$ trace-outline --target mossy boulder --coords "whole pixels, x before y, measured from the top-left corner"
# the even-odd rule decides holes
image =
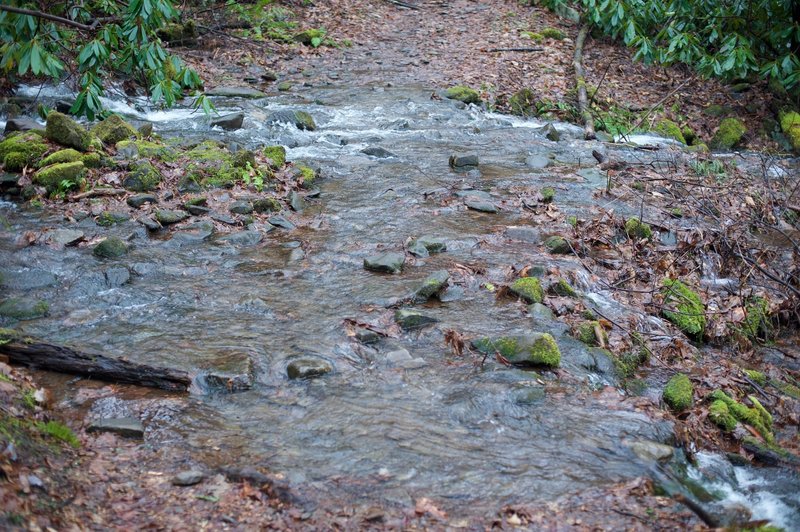
[[[96,125],[91,129],[91,133],[98,138],[104,143],[110,145],[115,145],[119,142],[134,137],[138,137],[138,131],[118,115],[113,114]]]
[[[457,100],[467,104],[473,103],[474,104],[478,104],[482,101],[478,92],[470,87],[458,85],[447,89],[446,94],[446,98]]]
[[[523,277],[514,281],[509,288],[510,292],[526,301],[528,303],[542,303],[544,296],[544,292],[539,279],[532,277]]]
[[[69,181],[76,184],[85,172],[84,164],[80,161],[73,162],[54,164],[39,170],[33,177],[33,182],[45,187],[49,193],[58,189],[61,183],[65,181]]]
[[[682,411],[688,408],[692,405],[693,397],[693,386],[690,380],[685,374],[680,373],[673,376],[667,383],[663,391],[662,397],[665,403],[674,411]]]
[[[708,412],[708,418],[715,424],[727,432],[732,431],[738,423],[735,417],[730,412],[725,402],[721,400],[714,400],[710,406]]]
[[[507,336],[495,338],[484,338],[472,341],[472,346],[481,353],[491,355],[498,353],[510,362],[515,364],[541,366],[552,368],[559,367],[561,359],[561,353],[553,336],[547,333],[532,333],[528,335],[516,336]]]
[[[37,300],[25,298],[10,298],[0,302],[0,316],[17,320],[29,320],[39,318],[47,315],[49,308],[48,303],[42,300]]]
[[[679,280],[665,279],[661,292],[664,302],[663,316],[678,327],[683,332],[691,337],[698,339],[702,338],[706,324],[703,302],[699,295]]]
[[[96,224],[102,227],[110,227],[117,224],[122,223],[130,219],[130,215],[126,212],[116,211],[105,211],[98,215],[95,221]]]
[[[214,141],[205,141],[191,148],[185,155],[188,160],[187,165],[187,178],[206,187],[231,187],[241,178],[242,170],[234,166],[234,157],[222,144]]]
[[[100,168],[103,164],[103,159],[99,153],[94,152],[90,152],[83,155],[80,160],[83,162],[84,166],[88,168]]]
[[[295,42],[308,46],[314,46],[316,47],[320,45],[325,37],[325,31],[313,28],[301,31],[295,34],[292,39]]]
[[[652,230],[649,224],[640,221],[638,218],[632,217],[627,220],[625,226],[625,231],[628,237],[641,240],[642,239],[650,239],[652,236]]]
[[[147,158],[167,162],[175,161],[178,157],[177,151],[161,143],[147,140],[142,140],[136,139],[132,140],[128,139],[117,142],[115,146],[117,152],[117,156],[126,159],[133,159],[137,157]]]
[[[523,88],[512,95],[508,101],[508,105],[510,113],[519,116],[535,116],[537,113],[537,104],[538,100],[532,90],[527,88]]]
[[[274,146],[268,146],[264,148],[262,153],[270,160],[270,167],[275,170],[282,168],[286,162],[286,149],[282,146],[276,145]]]
[[[737,146],[742,140],[747,130],[742,121],[736,118],[725,118],[720,124],[718,130],[710,142],[710,147],[715,150],[729,150]]]
[[[436,318],[427,315],[415,310],[407,309],[400,309],[395,312],[394,318],[396,323],[404,330],[412,330],[419,329],[438,322]]]
[[[779,116],[781,129],[782,131],[789,141],[795,152],[800,152],[800,113],[793,111],[788,112],[782,112]]]
[[[128,245],[118,237],[109,237],[97,244],[93,250],[94,255],[99,258],[118,258],[127,254],[128,250]]]
[[[148,192],[156,189],[162,179],[162,175],[154,165],[149,161],[144,159],[136,161],[130,165],[130,169],[123,181],[123,186],[128,190],[139,192]]]
[[[255,157],[255,153],[251,150],[241,149],[236,152],[232,157],[232,165],[236,168],[240,168],[244,169],[248,167],[255,169],[257,165]]]
[[[677,123],[668,119],[663,119],[658,121],[653,129],[657,133],[667,138],[676,140],[683,144],[688,144],[681,128]]]
[[[549,292],[555,295],[565,297],[570,297],[574,298],[578,296],[578,295],[574,288],[564,279],[560,279],[556,282],[549,286]]]
[[[26,166],[33,167],[48,150],[48,146],[43,140],[41,136],[33,132],[22,132],[11,134],[0,142],[0,159],[3,163],[6,171],[13,172],[21,171]]]
[[[50,140],[65,147],[70,147],[83,152],[89,149],[91,142],[91,135],[79,124],[68,116],[53,110],[48,114],[45,132],[45,137]]]
[[[608,336],[606,331],[598,321],[587,321],[578,325],[575,330],[575,337],[582,342],[590,346],[600,346],[607,345],[608,340]],[[598,339],[598,333],[600,336]]]
[[[301,185],[306,188],[310,187],[313,184],[317,177],[317,173],[313,168],[300,164],[296,168],[299,173],[301,180]]]
[[[748,339],[753,340],[760,338],[769,339],[772,335],[772,324],[769,317],[769,304],[767,300],[761,297],[753,297],[748,300],[745,306],[745,317],[740,327],[742,332]]]
[[[728,411],[737,421],[744,423],[752,427],[771,445],[774,441],[774,435],[772,432],[773,418],[755,396],[747,396],[754,407],[748,407],[730,397],[721,390],[716,390],[711,393],[709,398],[713,401],[712,405],[718,402],[725,404]],[[730,420],[724,420],[725,424],[730,426]],[[716,407],[721,411],[721,407]]]
[[[546,239],[544,243],[545,247],[550,253],[555,254],[569,254],[572,252],[572,248],[569,242],[566,238],[559,236],[551,236]]]
[[[161,28],[157,30],[157,34],[160,39],[173,45],[194,46],[197,42],[198,34],[196,25],[194,21],[190,20],[184,23],[170,23],[166,24]]]
[[[76,150],[69,147],[68,149],[60,150],[49,155],[39,162],[39,167],[45,167],[54,164],[82,161],[82,154]]]

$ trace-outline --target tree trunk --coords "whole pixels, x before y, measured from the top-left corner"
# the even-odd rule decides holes
[[[575,48],[573,64],[575,72],[579,112],[582,118],[585,130],[585,140],[595,139],[594,122],[588,104],[588,100],[585,79],[585,72],[583,66],[583,51],[584,43],[589,31],[589,24],[583,24],[575,41]]]

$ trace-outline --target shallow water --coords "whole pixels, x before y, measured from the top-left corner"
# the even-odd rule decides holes
[[[236,246],[214,236],[207,242],[151,237],[134,221],[103,230],[90,219],[75,223],[0,201],[0,214],[6,222],[0,240],[6,294],[22,294],[50,301],[50,316],[21,324],[27,334],[139,361],[200,371],[239,371],[250,360],[256,384],[246,392],[195,394],[182,408],[149,419],[148,437],[194,448],[200,461],[216,464],[259,464],[284,473],[297,487],[326,496],[406,503],[419,496],[442,498],[452,508],[467,514],[496,508],[499,503],[551,499],[563,494],[649,473],[651,465],[636,458],[625,443],[638,439],[668,441],[672,427],[633,410],[617,392],[610,397],[592,392],[616,382],[608,361],[599,360],[555,322],[534,322],[521,307],[481,286],[507,284],[508,267],[535,264],[568,272],[596,303],[615,315],[627,311],[590,284],[577,261],[541,255],[538,246],[506,237],[508,227],[529,227],[534,236],[569,231],[564,225],[531,226],[516,197],[555,185],[560,210],[583,217],[598,206],[637,213],[639,206],[596,199],[594,191],[605,186],[605,177],[593,169],[592,152],[619,149],[578,139],[581,129],[557,123],[563,140],[552,143],[535,129],[542,125],[430,98],[430,89],[412,87],[309,88],[299,96],[284,95],[259,101],[217,100],[220,113],[241,108],[246,112],[245,128],[235,132],[211,130],[205,118],[184,110],[154,113],[118,103],[134,122],[149,120],[164,137],[219,138],[233,146],[250,147],[279,143],[288,147],[288,158],[321,167],[320,195],[304,213],[283,213],[300,227],[290,231],[277,228],[256,245]],[[563,353],[561,383],[550,375],[506,368],[490,360],[482,367],[453,357],[443,341],[447,328],[472,336],[544,331],[554,333]],[[465,295],[447,303],[426,304],[419,308],[440,321],[436,326],[384,340],[375,348],[360,345],[346,335],[344,318],[387,323],[392,312],[384,308],[412,292],[430,272],[446,268]],[[96,261],[88,248],[15,247],[14,238],[23,232],[75,226],[91,237],[112,233],[131,239],[135,249],[122,261]],[[447,240],[448,252],[407,262],[402,275],[388,276],[364,271],[362,259],[379,250],[401,251],[406,239],[428,234]],[[332,362],[335,372],[321,379],[294,383],[285,376],[289,360],[311,354]],[[269,113],[286,108],[310,111],[319,126],[313,133],[265,123]],[[500,208],[498,215],[469,211],[450,192],[470,187],[485,191]],[[425,361],[424,367],[406,371],[386,363],[385,354],[400,348]],[[452,153],[478,153],[480,172],[454,172],[447,164]],[[130,281],[117,287],[108,271],[123,265],[131,274]],[[535,171],[525,164],[532,154],[550,158],[553,166]],[[396,155],[382,160],[361,153],[367,146],[381,146]],[[481,274],[459,276],[457,264],[480,270]],[[626,149],[620,156],[639,159],[655,156]],[[559,172],[564,165],[577,165],[574,172]]]

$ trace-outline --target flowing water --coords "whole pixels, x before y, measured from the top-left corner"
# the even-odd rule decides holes
[[[328,496],[405,504],[420,496],[436,498],[462,513],[489,511],[500,503],[552,499],[563,494],[650,473],[653,464],[636,456],[629,446],[636,440],[670,441],[671,426],[640,413],[618,392],[592,392],[616,383],[610,361],[571,338],[557,321],[535,320],[510,299],[497,299],[484,283],[506,284],[509,266],[539,265],[568,272],[580,290],[611,317],[630,313],[591,283],[576,260],[542,255],[537,244],[544,236],[569,230],[564,224],[532,225],[516,198],[555,185],[558,209],[580,217],[599,206],[637,214],[641,206],[599,199],[592,192],[605,186],[605,176],[595,169],[591,151],[615,150],[614,157],[670,163],[668,156],[580,140],[580,129],[557,123],[563,140],[553,143],[537,130],[543,123],[520,120],[433,98],[427,87],[359,87],[318,87],[262,100],[217,100],[220,112],[245,109],[245,128],[232,133],[209,129],[206,119],[187,110],[149,113],[115,101],[115,108],[136,122],[151,121],[159,135],[184,139],[219,138],[233,147],[251,148],[278,143],[288,147],[288,159],[320,167],[319,194],[303,213],[284,213],[299,227],[271,231],[260,240],[197,239],[190,235],[152,238],[134,221],[103,230],[89,217],[77,222],[6,202],[0,204],[5,225],[0,242],[5,294],[40,297],[51,303],[48,317],[19,324],[26,334],[143,362],[197,371],[240,371],[252,362],[253,388],[239,393],[205,392],[146,415],[148,439],[156,445],[186,445],[207,464],[260,465],[285,473],[293,485]],[[443,340],[448,328],[472,336],[551,331],[563,352],[562,377],[506,368],[489,359],[482,367],[453,357]],[[347,336],[343,319],[380,320],[389,306],[412,292],[431,271],[450,269],[452,286],[446,301],[419,306],[439,324],[367,347]],[[108,263],[94,258],[89,248],[16,247],[15,238],[24,231],[79,227],[89,238],[113,233],[130,239],[134,250],[123,260]],[[381,250],[400,251],[408,238],[431,234],[447,241],[447,252],[409,261],[401,275],[380,275],[363,270],[362,259]],[[336,371],[318,380],[290,381],[285,374],[289,361],[307,354],[327,359]],[[265,121],[270,112],[299,108],[312,114],[319,128],[313,133]],[[476,189],[501,209],[496,215],[467,210],[454,192]],[[448,165],[449,155],[475,152],[480,158],[479,171],[455,172]],[[798,518],[800,502],[785,488],[798,480],[791,476],[783,484],[781,515]],[[386,354],[403,348],[417,361],[407,370],[387,362]],[[110,399],[98,401],[94,413],[127,411],[132,405]],[[395,155],[380,159],[361,152],[378,145]],[[733,493],[744,482],[734,475],[726,484]],[[551,171],[564,165],[582,166],[571,174]],[[535,157],[549,159],[551,167],[536,170]],[[467,266],[478,274],[466,276],[458,265]],[[749,478],[759,477],[758,470],[747,468]]]

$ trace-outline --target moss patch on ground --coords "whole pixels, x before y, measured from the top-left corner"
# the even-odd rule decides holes
[[[649,224],[640,221],[638,218],[632,217],[627,220],[625,224],[625,231],[629,238],[644,239],[650,239],[652,236],[652,230]]]
[[[6,171],[11,172],[19,172],[26,166],[35,167],[39,160],[48,150],[48,146],[42,139],[40,135],[30,132],[11,134],[0,142],[0,159],[3,163]]]
[[[747,131],[742,121],[736,118],[726,118],[721,122],[717,132],[712,139],[710,143],[710,147],[715,150],[729,150],[735,147],[740,143]]]
[[[661,291],[664,301],[664,307],[662,315],[690,337],[701,339],[705,330],[706,322],[704,305],[699,295],[679,280],[665,279]]]
[[[667,383],[663,391],[662,397],[665,403],[674,411],[681,411],[690,407],[693,399],[693,386],[690,380],[685,374],[680,373],[673,376]]]
[[[774,437],[772,430],[773,418],[769,413],[754,396],[749,396],[748,398],[754,407],[748,407],[730,397],[721,390],[716,390],[708,396],[712,402],[712,406],[716,404],[716,409],[720,414],[711,419],[714,423],[723,428],[731,426],[731,420],[722,416],[722,408],[718,403],[724,404],[728,411],[728,415],[732,417],[737,421],[744,423],[752,427],[770,444],[774,444]]]
[[[55,164],[46,167],[38,171],[33,177],[33,182],[45,187],[49,193],[55,192],[65,182],[77,183],[83,176],[85,172],[85,167],[81,161]]]
[[[544,296],[544,292],[540,282],[537,278],[531,277],[524,277],[516,280],[509,288],[510,292],[526,301],[528,303],[542,303]]]
[[[457,100],[469,104],[478,104],[482,101],[478,92],[470,87],[458,85],[447,89],[446,94],[446,98]]]

